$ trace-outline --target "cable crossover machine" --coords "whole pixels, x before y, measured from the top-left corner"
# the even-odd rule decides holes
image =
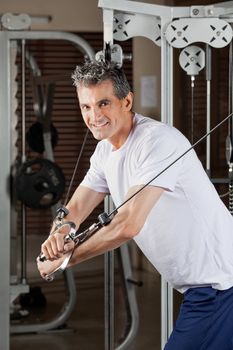
[[[3,242],[0,254],[0,262],[5,269],[1,269],[1,278],[0,293],[1,297],[0,310],[0,345],[6,350],[10,349],[10,334],[37,333],[61,328],[74,310],[77,295],[75,282],[72,269],[64,270],[64,277],[68,298],[58,315],[47,322],[36,324],[23,323],[11,324],[10,313],[14,300],[22,295],[27,295],[30,291],[30,286],[27,277],[27,251],[26,212],[27,208],[36,209],[50,208],[54,218],[57,210],[61,205],[61,198],[65,188],[65,179],[62,169],[55,163],[53,149],[58,141],[57,131],[52,122],[51,116],[53,107],[54,89],[57,82],[69,79],[69,77],[57,76],[43,76],[36,60],[32,53],[27,48],[26,43],[36,40],[63,40],[71,44],[88,59],[94,59],[96,53],[86,40],[77,35],[65,32],[49,31],[30,31],[31,19],[27,14],[15,15],[8,13],[1,16],[0,47],[1,92],[0,97],[0,149],[2,164],[0,171],[0,194],[2,202],[0,214],[2,229],[0,233]],[[124,246],[119,249],[122,276],[124,283],[128,323],[124,332],[124,337],[115,349],[124,350],[135,336],[138,328],[138,309],[135,294],[135,287],[138,283],[133,279],[128,247]],[[109,350],[114,342],[113,316],[114,275],[113,252],[105,254],[105,348]],[[33,110],[37,120],[26,132],[26,67],[29,68],[32,82],[32,88]],[[21,255],[20,276],[17,276],[16,245],[11,243],[16,240],[17,228],[17,216],[16,203],[18,199],[21,204]],[[27,160],[26,143],[34,151],[44,156],[37,159]],[[110,210],[112,205],[111,199],[107,198],[104,205],[106,211]],[[19,70],[21,74],[21,89],[20,102],[17,95],[19,88]],[[86,132],[79,156],[84,149],[87,136]],[[21,149],[16,145],[21,133]],[[19,120],[18,110],[20,110],[20,132],[17,128]],[[19,55],[21,57],[20,64],[17,59]],[[13,185],[9,184],[10,177]],[[110,296],[112,304],[108,301]]]
[[[151,4],[143,2],[123,0],[99,0],[98,5],[103,10],[104,36],[104,49],[96,55],[105,57],[106,55],[121,66],[125,58],[121,46],[113,41],[124,41],[136,37],[145,37],[161,48],[161,121],[173,125],[173,49],[180,49],[179,62],[180,66],[190,77],[192,93],[191,102],[191,143],[193,139],[194,115],[194,94],[195,78],[204,67],[206,71],[206,134],[203,139],[206,143],[206,172],[211,178],[211,169],[210,158],[211,146],[210,141],[211,125],[211,50],[224,48],[229,44],[229,116],[224,120],[228,122],[228,134],[226,140],[226,159],[228,167],[228,179],[211,179],[213,183],[228,183],[229,210],[233,215],[233,180],[232,176],[233,164],[233,158],[232,147],[233,143],[232,132],[233,91],[232,86],[233,77],[232,62],[232,39],[233,1],[222,2],[203,6],[197,5],[181,7],[174,7]],[[163,349],[173,328],[173,291],[170,285],[162,277],[161,284],[161,349]],[[205,43],[205,49],[199,47],[197,43]]]
[[[36,324],[10,326],[10,304],[18,295],[30,291],[26,275],[26,241],[25,218],[26,207],[37,208],[50,206],[54,215],[64,189],[64,178],[61,169],[54,164],[53,149],[57,141],[56,131],[49,117],[52,108],[54,81],[47,84],[45,91],[40,83],[43,79],[37,63],[25,46],[26,42],[32,40],[65,40],[76,46],[83,54],[91,59],[108,58],[121,66],[124,60],[129,58],[124,54],[120,45],[114,43],[114,40],[122,41],[138,36],[143,36],[153,41],[155,45],[161,47],[161,121],[173,125],[173,49],[180,49],[179,63],[181,67],[190,77],[192,92],[192,124],[191,137],[193,137],[194,114],[193,109],[193,95],[196,77],[202,69],[206,68],[207,111],[206,116],[206,170],[211,176],[210,150],[211,54],[211,48],[222,48],[229,45],[229,66],[232,73],[232,29],[233,1],[225,2],[202,6],[171,7],[125,0],[99,0],[98,6],[103,9],[104,37],[103,50],[95,54],[87,42],[78,36],[63,32],[29,31],[31,20],[28,15],[18,15],[6,14],[1,16],[0,47],[0,70],[1,74],[0,87],[0,157],[2,164],[0,171],[0,196],[2,200],[0,214],[2,226],[0,237],[2,242],[0,255],[1,275],[0,293],[1,297],[0,310],[0,344],[5,350],[9,350],[9,333],[28,333],[53,329],[60,326],[71,315],[76,299],[76,291],[72,270],[65,270],[66,287],[69,292],[69,300],[60,314],[49,323],[37,325]],[[124,340],[116,349],[120,350],[126,349],[136,334],[139,324],[138,311],[127,244],[120,249],[123,275],[126,287],[131,323]],[[15,176],[16,196],[22,203],[21,217],[22,239],[21,277],[12,284],[10,262],[11,236],[16,230],[16,215],[12,201],[16,199],[10,194],[9,179],[11,175]],[[105,350],[114,350],[113,301],[114,252],[105,253]],[[173,290],[162,278],[161,285],[161,349],[165,345],[173,326]],[[16,131],[18,102],[16,96],[18,88],[16,78],[18,71],[16,56],[20,52],[21,56],[22,70],[21,114],[22,136],[21,163],[20,172],[16,174],[13,166],[19,151],[15,144],[19,135]],[[37,121],[27,134],[25,128],[26,119],[25,108],[25,67],[28,63],[34,79],[33,92],[34,108]],[[232,118],[228,118],[228,134],[226,142],[226,155],[228,167],[228,179],[219,179],[229,184],[229,210],[233,214],[233,181],[232,174],[233,166],[232,143]],[[42,151],[46,156],[46,161],[39,161],[31,163],[26,160],[26,150],[25,145],[27,141],[32,149],[41,152],[41,141],[35,144],[35,133],[43,140]],[[25,184],[30,182],[27,176],[31,172],[36,173],[32,186],[35,191],[34,199],[25,195]],[[229,113],[232,113],[233,107],[232,74],[229,78]],[[107,198],[105,205],[105,212],[114,212],[114,207],[111,199]],[[198,46],[199,42],[206,44],[205,50]],[[37,196],[38,188],[42,196]],[[42,176],[45,180],[39,181]]]

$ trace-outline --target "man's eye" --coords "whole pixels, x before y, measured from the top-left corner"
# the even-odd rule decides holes
[[[81,110],[84,111],[88,110],[90,108],[86,105],[82,105],[84,106],[81,106]]]
[[[100,107],[104,107],[110,104],[109,103],[108,101],[103,101],[100,103]]]

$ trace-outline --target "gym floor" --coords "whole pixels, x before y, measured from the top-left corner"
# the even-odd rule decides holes
[[[33,334],[21,334],[19,335],[11,334],[10,343],[10,350],[25,350],[25,345],[28,350],[40,350],[44,348],[49,349],[53,346],[57,350],[104,350],[104,282],[103,257],[98,257],[82,264],[73,271],[77,290],[77,300],[76,305],[69,319],[59,329]],[[150,271],[133,271],[134,278],[144,283],[141,287],[137,286],[135,288],[139,312],[140,322],[137,334],[128,348],[130,350],[160,350],[160,278],[158,273]],[[25,324],[29,323],[34,324],[46,323],[58,316],[67,300],[67,293],[63,276],[50,283],[42,281],[39,277],[36,269],[33,249],[30,249],[29,255],[28,272],[28,284],[32,290],[40,290],[47,303],[43,304],[43,299],[33,298],[23,305],[21,300],[17,306],[21,308],[28,315],[17,318],[13,313],[11,324]],[[115,300],[115,326],[114,330],[115,336],[115,349],[121,342],[127,328],[127,316],[125,304],[125,297],[122,288],[122,280],[116,267],[114,296]]]

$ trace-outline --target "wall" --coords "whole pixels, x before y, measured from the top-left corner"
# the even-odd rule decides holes
[[[32,16],[51,16],[52,21],[46,24],[41,24],[33,22],[31,29],[36,30],[53,30],[76,31],[102,31],[102,11],[98,7],[98,0],[76,1],[78,0],[32,0],[34,1],[26,0],[4,0],[0,2],[0,13],[2,14],[7,12],[14,13],[26,13]]]
[[[160,51],[160,47],[156,46],[152,41],[146,38],[138,37],[133,40],[133,50],[134,64],[133,68],[134,84],[134,93],[135,99],[134,106],[134,110],[146,116],[153,117],[160,120],[160,113],[161,109],[160,102],[160,98],[161,72],[160,74],[161,66]],[[154,101],[150,100],[146,101],[147,99],[145,95],[148,91],[147,83],[149,87],[152,78],[152,91],[155,87]],[[149,95],[151,92],[149,90]]]
[[[136,111],[148,116],[160,119],[161,106],[160,105],[160,100],[161,72],[161,62],[160,55],[161,51],[160,47],[156,45],[150,40],[144,37],[136,37],[133,42],[134,72],[134,81],[135,103],[134,107]],[[155,80],[155,87],[154,102],[155,106],[147,107],[143,106],[142,87],[142,79],[147,79],[147,77]],[[165,0],[149,1],[157,5],[165,5],[169,2]],[[148,103],[145,100],[144,103]]]

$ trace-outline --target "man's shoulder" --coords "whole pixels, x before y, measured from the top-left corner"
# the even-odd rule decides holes
[[[142,146],[143,143],[150,144],[167,144],[168,147],[174,147],[178,145],[183,149],[184,147],[189,148],[190,144],[186,137],[175,127],[165,123],[158,120],[147,117],[142,116],[138,113],[135,117],[135,121],[134,142],[139,142]]]
[[[98,153],[98,154],[102,155],[108,152],[110,152],[111,146],[111,145],[108,141],[104,139],[104,140],[99,141],[96,146],[95,151],[94,153]]]
[[[173,133],[175,128],[156,119],[150,117],[146,117],[136,113],[135,118],[135,133],[139,136],[144,136],[148,137],[150,136],[157,137],[161,137],[168,134]]]

